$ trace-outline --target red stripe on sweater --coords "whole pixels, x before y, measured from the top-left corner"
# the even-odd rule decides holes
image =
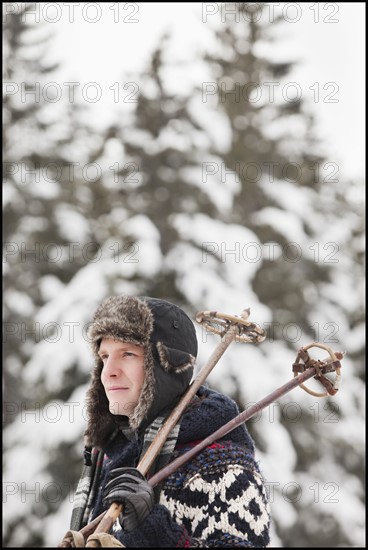
[[[198,440],[183,444],[176,445],[176,449],[181,449],[187,447],[193,447],[200,443],[203,440]],[[225,445],[216,442],[212,444],[207,446],[206,449],[225,448]]]

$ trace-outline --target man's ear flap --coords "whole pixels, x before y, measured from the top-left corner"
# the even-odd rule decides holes
[[[157,342],[156,346],[159,355],[161,367],[167,372],[172,372],[179,373],[193,367],[195,362],[195,357],[188,353],[174,348],[170,348],[166,346],[160,342]]]

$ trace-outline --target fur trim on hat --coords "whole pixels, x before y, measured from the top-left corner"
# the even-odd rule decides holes
[[[134,297],[124,296],[112,296],[103,302],[94,315],[93,322],[89,330],[89,335],[92,345],[94,355],[97,356],[102,338],[112,338],[137,345],[145,346],[148,345],[153,328],[153,317],[150,309],[146,303]]]
[[[155,394],[154,362],[151,351],[148,346],[145,350],[145,361],[144,365],[145,371],[145,378],[139,398],[138,404],[129,418],[130,427],[136,431],[148,413],[154,400]]]
[[[160,359],[160,363],[163,369],[168,372],[173,371],[177,373],[181,373],[188,369],[193,367],[195,362],[195,357],[190,354],[177,349],[169,348],[161,342],[157,342],[156,346],[157,348]]]

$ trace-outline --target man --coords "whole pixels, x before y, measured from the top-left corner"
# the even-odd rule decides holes
[[[71,523],[71,530],[78,531],[115,502],[123,503],[123,512],[113,528],[113,535],[99,544],[110,546],[121,544],[126,547],[266,547],[269,542],[269,510],[264,483],[254,456],[254,445],[244,425],[235,429],[224,438],[206,448],[153,489],[148,482],[152,475],[238,414],[236,403],[226,396],[202,386],[174,429],[146,477],[135,469],[161,426],[190,384],[198,348],[195,328],[189,317],[177,306],[161,299],[124,296],[112,296],[104,301],[95,313],[89,333],[96,363],[87,395],[88,423],[86,433],[85,466],[78,488]]]

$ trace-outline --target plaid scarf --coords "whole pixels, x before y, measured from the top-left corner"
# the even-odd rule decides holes
[[[99,488],[101,472],[105,454],[105,450],[99,450],[95,448],[86,447],[84,453],[84,465],[77,488],[71,518],[70,529],[78,531],[82,528],[89,522],[93,503]],[[147,478],[152,476],[169,463],[175,448],[179,433],[180,425],[180,420],[170,433],[165,443],[150,469],[147,475]],[[168,415],[163,416],[159,416],[145,429],[142,449],[140,456],[141,460],[157,434]],[[120,429],[116,429],[112,434],[107,443],[106,448],[111,443],[118,433]],[[161,485],[157,485],[154,490],[157,501],[161,489]]]

